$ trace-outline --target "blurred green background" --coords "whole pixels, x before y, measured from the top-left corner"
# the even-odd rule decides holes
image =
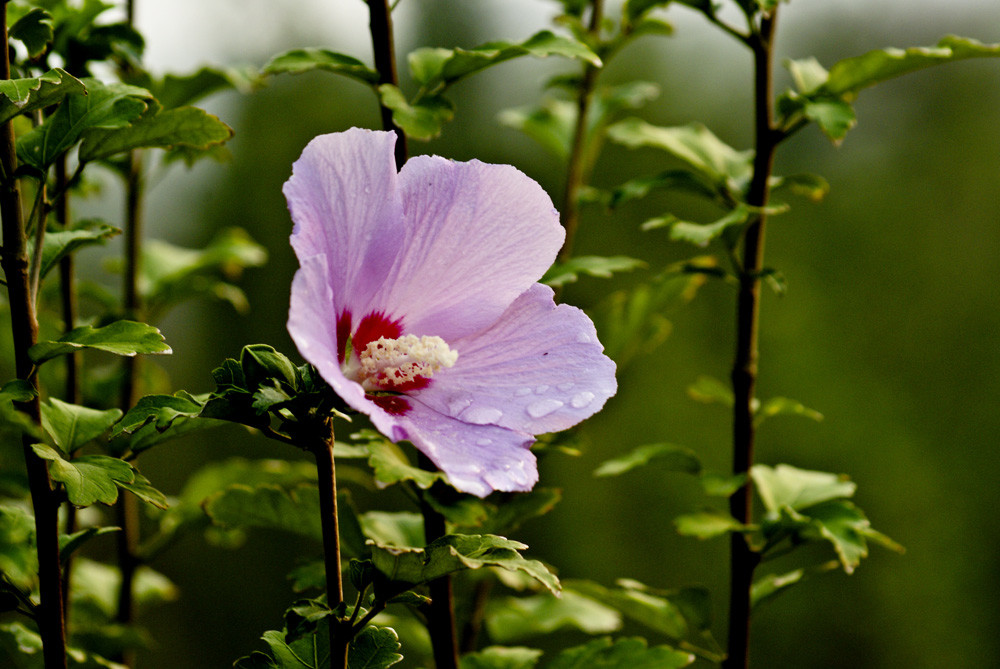
[[[798,418],[774,419],[759,434],[758,461],[847,473],[860,485],[855,499],[876,527],[908,547],[903,557],[877,548],[851,577],[835,572],[794,589],[760,609],[753,624],[753,664],[758,667],[1000,667],[1000,524],[997,486],[1000,382],[1000,61],[982,60],[936,67],[863,92],[857,106],[859,124],[837,148],[811,127],[781,147],[776,173],[815,172],[827,177],[833,190],[820,205],[794,199],[792,212],[772,220],[766,261],[788,277],[788,295],[765,294],[762,315],[760,396],[791,396],[826,415],[820,424]],[[563,487],[565,500],[551,514],[526,526],[517,537],[566,577],[592,578],[606,584],[625,576],[662,588],[701,582],[714,592],[717,638],[724,639],[728,549],[725,540],[702,542],[675,536],[670,519],[707,503],[694,481],[650,467],[618,479],[594,479],[595,465],[636,445],[665,441],[691,446],[713,470],[729,467],[729,419],[723,409],[692,402],[684,391],[702,373],[725,379],[731,363],[734,293],[715,281],[672,318],[674,332],[662,347],[621,370],[619,395],[586,426],[582,457],[549,456],[542,464],[542,484]],[[221,226],[240,225],[270,249],[270,263],[245,277],[253,311],[245,317],[216,305],[188,304],[160,325],[175,354],[164,362],[177,389],[211,390],[210,369],[248,343],[265,342],[294,355],[284,324],[294,259],[287,245],[290,223],[280,189],[302,147],[315,134],[378,124],[376,101],[363,86],[328,74],[278,78],[253,96],[221,95],[205,104],[236,130],[231,163],[168,172],[149,194],[148,235],[191,246],[203,245]],[[188,537],[155,565],[178,584],[181,598],[145,618],[159,645],[139,659],[143,668],[222,667],[257,647],[260,633],[280,626],[280,614],[292,597],[284,574],[314,548],[282,535],[259,533],[237,553],[209,546],[199,537]],[[138,24],[147,35],[149,64],[159,71],[186,71],[204,62],[260,65],[276,52],[299,46],[324,46],[371,61],[363,2],[140,2]],[[654,80],[661,96],[640,114],[664,126],[699,120],[736,148],[749,147],[751,126],[750,54],[681,6],[666,13],[677,29],[674,38],[640,38],[602,76],[602,81]],[[779,57],[815,56],[825,65],[874,48],[932,44],[948,32],[992,42],[1000,40],[1000,7],[997,3],[797,0],[780,8]],[[546,77],[573,66],[552,59],[510,62],[454,87],[457,115],[438,141],[411,144],[413,152],[515,164],[559,199],[564,176],[561,163],[495,119],[501,109],[537,100]],[[404,0],[395,14],[400,58],[417,46],[472,46],[491,39],[520,40],[548,25],[556,4],[545,0]],[[662,195],[608,212],[586,210],[577,253],[644,257],[651,269],[609,281],[585,278],[565,291],[566,300],[587,307],[696,250],[666,241],[663,231],[639,232],[640,222],[669,208],[697,216],[689,200]],[[226,457],[297,457],[289,451],[236,429],[176,442],[142,456],[143,473],[170,494],[202,463]],[[663,169],[661,155],[609,146],[594,174],[599,187]],[[581,641],[569,635],[526,645]],[[782,69],[778,89],[789,83]]]

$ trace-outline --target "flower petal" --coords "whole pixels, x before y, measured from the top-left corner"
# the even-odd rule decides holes
[[[392,317],[402,317],[406,333],[441,336],[448,341],[480,330],[496,321],[513,301],[542,276],[554,260],[565,234],[550,198],[538,184],[512,166],[487,164],[477,161],[461,163],[431,156],[419,156],[408,161],[398,176],[408,237],[391,274],[375,303]]]
[[[528,491],[538,480],[536,457],[528,450],[534,439],[530,435],[490,425],[472,425],[441,414],[421,404],[419,400],[411,400],[412,409],[397,424],[402,435],[397,439],[407,439],[426,455],[447,475],[452,486],[461,491],[483,497],[494,491]]]
[[[309,143],[293,166],[293,173],[283,188],[294,224],[291,242],[300,261],[317,254],[325,254],[328,258],[332,296],[337,314],[347,311],[360,318],[371,311],[371,297],[382,285],[406,240],[393,151],[395,134],[354,128],[345,132],[318,136]]]
[[[551,288],[537,283],[517,299],[491,328],[448,344],[460,354],[455,365],[436,374],[428,388],[419,392],[419,401],[444,414],[469,423],[490,424],[532,434],[563,430],[596,413],[616,391],[615,365],[603,352],[592,323],[582,311],[569,305],[555,305]]]

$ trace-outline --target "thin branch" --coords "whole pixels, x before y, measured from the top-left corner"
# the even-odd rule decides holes
[[[350,637],[349,628],[341,618],[344,596],[337,501],[337,489],[334,450],[334,434],[332,418],[325,422],[326,433],[320,443],[316,444],[313,450],[317,465],[321,522],[323,540],[328,604],[335,614],[329,618],[330,649],[330,669],[346,669]]]
[[[733,474],[746,474],[753,465],[755,440],[754,407],[759,355],[758,345],[761,274],[763,267],[766,215],[764,210],[769,196],[769,182],[779,135],[773,128],[773,42],[777,11],[763,16],[759,32],[750,40],[754,58],[755,84],[755,141],[754,170],[746,201],[759,210],[756,220],[748,226],[745,234],[736,319],[737,339],[732,375],[734,397],[733,418]],[[732,533],[731,538],[731,578],[727,659],[723,665],[726,669],[745,669],[749,664],[750,615],[750,593],[754,572],[760,561],[760,556],[740,533]],[[735,519],[746,526],[752,523],[752,486],[748,476],[747,482],[730,497],[730,511]]]
[[[370,14],[370,29],[373,45],[374,63],[379,75],[379,85],[386,84],[398,86],[393,29],[389,3],[385,0],[367,0]],[[396,132],[395,158],[397,169],[401,169],[408,156],[407,139],[405,133],[393,122],[392,110],[379,103],[383,129]]]

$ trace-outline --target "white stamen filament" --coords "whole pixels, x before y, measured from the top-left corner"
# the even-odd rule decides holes
[[[458,352],[450,349],[445,341],[437,336],[424,336],[406,335],[396,339],[381,337],[377,340],[370,342],[360,354],[360,381],[365,390],[389,390],[415,381],[418,377],[429,378],[442,369],[452,367],[458,359]]]

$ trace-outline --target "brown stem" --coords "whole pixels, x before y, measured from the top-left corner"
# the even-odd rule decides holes
[[[568,166],[567,177],[562,206],[562,220],[566,233],[565,241],[558,255],[558,261],[565,262],[572,256],[572,249],[579,223],[580,211],[580,193],[589,175],[590,164],[588,159],[589,149],[587,142],[588,117],[599,68],[590,63],[585,63],[583,75],[577,99],[577,114]],[[599,37],[600,26],[603,16],[603,0],[593,0],[588,30],[595,40]]]
[[[15,139],[12,124],[8,122],[0,126],[0,166],[3,182],[0,186],[0,215],[2,219],[3,245],[0,261],[6,278],[14,349],[16,375],[19,379],[30,380],[35,370],[27,350],[37,341],[38,328],[34,306],[30,293],[29,268],[19,182],[13,177],[16,167]],[[25,434],[23,445],[35,520],[40,602],[37,612],[37,622],[43,645],[43,656],[46,669],[66,669],[65,625],[58,534],[58,512],[60,501],[51,485],[46,462],[37,456],[31,448],[32,439]],[[17,407],[30,417],[34,425],[40,425],[40,401],[36,398]],[[0,79],[10,79],[9,51],[4,47],[0,63]],[[7,45],[6,12],[0,12],[0,44]]]
[[[431,640],[436,669],[457,669],[459,662],[458,644],[455,618],[453,584],[450,576],[444,576],[430,582],[428,586],[431,601],[426,608],[427,626]],[[424,522],[425,543],[429,544],[448,533],[444,516],[438,512],[421,496],[420,507]],[[418,453],[418,460],[420,467],[429,471],[436,471],[436,467],[424,454]]]
[[[379,84],[389,84],[398,87],[398,81],[390,6],[388,0],[367,0],[370,14],[370,30],[372,38],[375,68],[379,73]],[[380,104],[380,109],[383,129],[396,132],[395,158],[397,169],[401,169],[407,158],[408,152],[406,135],[392,120],[392,110]]]
[[[334,435],[332,418],[325,423],[328,430],[327,437],[315,447],[314,451],[317,467],[323,542],[328,604],[335,614],[329,618],[330,631],[330,669],[346,669],[350,637],[348,630],[349,624],[345,626],[341,611],[344,598],[337,500],[337,489],[334,450]]]
[[[129,154],[126,188],[123,306],[127,318],[137,320],[142,309],[141,298],[138,288],[141,258],[142,208],[143,185],[140,156],[136,151]],[[122,493],[116,505],[116,516],[121,531],[117,533],[117,550],[121,581],[117,606],[116,621],[123,625],[130,625],[135,618],[134,589],[135,574],[141,562],[137,554],[139,539],[138,501],[134,496]],[[121,410],[126,413],[137,400],[138,372],[138,357],[125,357],[123,361],[123,374],[119,401]],[[134,655],[128,651],[124,651],[117,659],[128,667],[134,666]]]
[[[745,234],[736,318],[737,338],[732,380],[735,401],[733,419],[733,473],[746,476],[753,464],[755,439],[754,416],[754,401],[758,370],[758,342],[761,275],[763,264],[766,216],[763,210],[769,198],[769,183],[776,148],[781,136],[773,129],[773,103],[772,58],[776,11],[762,17],[760,30],[748,40],[754,55],[755,79],[755,144],[754,171],[747,198],[748,204],[761,208],[756,220],[749,225]],[[734,533],[731,538],[731,577],[728,652],[723,666],[727,669],[745,668],[749,666],[750,610],[750,593],[754,572],[760,561],[760,554],[752,549],[742,534]],[[746,483],[730,497],[730,511],[735,518],[745,525],[752,522],[752,487],[748,477]]]

